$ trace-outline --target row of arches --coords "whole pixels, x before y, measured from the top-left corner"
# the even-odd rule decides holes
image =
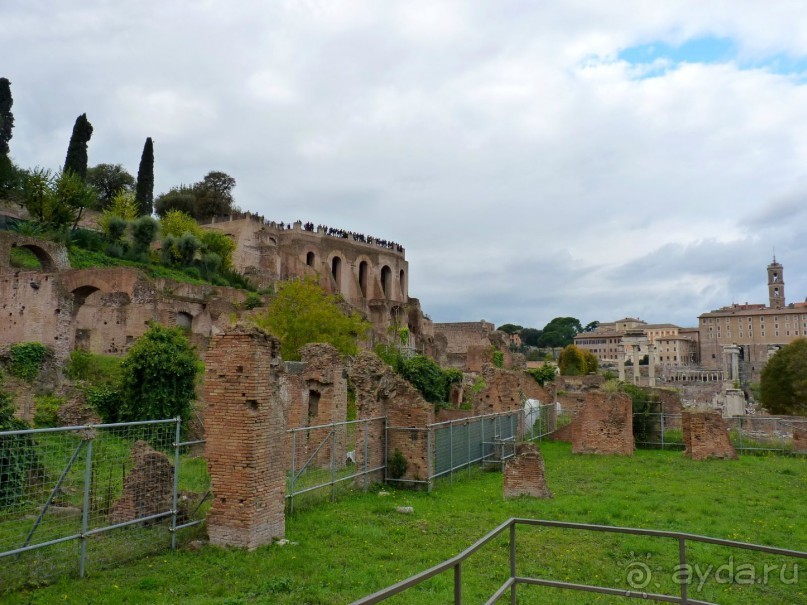
[[[358,284],[362,298],[368,298],[368,286],[370,270],[370,266],[367,261],[363,260],[359,263],[358,270]],[[385,298],[390,298],[393,293],[393,271],[387,264],[381,267],[380,278],[380,282],[383,294]],[[343,265],[343,261],[341,257],[337,255],[331,259],[330,268],[331,275],[337,286],[337,290],[341,291]],[[402,268],[398,275],[400,291],[403,297],[406,291],[405,272]],[[306,265],[315,269],[316,260],[316,256],[314,252],[310,251],[306,255]]]

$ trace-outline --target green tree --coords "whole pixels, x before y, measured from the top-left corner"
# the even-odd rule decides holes
[[[560,353],[558,359],[558,366],[562,375],[567,376],[580,376],[597,370],[598,363],[596,358],[593,354],[574,345],[567,345]]]
[[[799,338],[779,350],[767,363],[761,372],[760,393],[761,402],[767,411],[772,414],[807,415],[807,339]]]
[[[121,365],[122,375],[120,390],[120,405],[117,415],[119,422],[171,418],[179,416],[187,420],[191,411],[191,405],[195,398],[195,387],[196,377],[200,370],[199,359],[181,329],[164,327],[153,323],[148,330],[133,344]]]
[[[526,370],[542,387],[548,382],[554,381],[556,375],[554,366],[550,364],[546,363],[540,367]]]
[[[134,177],[126,171],[121,164],[100,164],[88,169],[87,174],[87,183],[93,186],[98,192],[98,203],[97,208],[100,210],[106,209],[112,202],[116,195],[122,192],[131,192],[135,183]]]
[[[152,216],[144,215],[134,221],[131,226],[133,250],[135,254],[141,256],[148,255],[152,243],[156,238],[159,227],[158,223]]]
[[[167,216],[169,212],[178,211],[193,217],[196,207],[196,193],[192,187],[181,185],[181,186],[173,188],[166,193],[159,195],[154,202],[154,208],[157,215],[161,218]]]
[[[87,150],[88,144],[93,132],[92,124],[87,120],[86,113],[79,115],[75,121],[67,152],[63,172],[72,172],[78,175],[82,181],[86,180],[88,165],[88,154]]]
[[[201,231],[201,239],[203,250],[207,253],[211,253],[217,255],[220,260],[220,268],[226,270],[232,270],[232,258],[236,245],[234,240],[226,234],[222,232],[209,229]]]
[[[255,324],[281,340],[281,354],[284,360],[300,360],[299,350],[304,344],[321,342],[329,343],[346,355],[355,355],[357,351],[357,343],[369,330],[369,323],[353,311],[347,313],[340,298],[326,293],[313,278],[286,281],[280,285],[276,294],[269,303],[266,311],[255,318]]]
[[[10,107],[14,106],[10,88],[10,81],[4,77],[0,79],[0,155],[8,155],[10,151],[9,142],[13,136],[12,131],[14,124],[14,117]]]
[[[154,162],[153,143],[151,137],[148,137],[145,142],[138,170],[136,190],[135,198],[138,205],[140,215],[151,215],[153,211],[154,167]]]
[[[571,317],[556,317],[549,322],[543,329],[540,337],[537,346],[542,347],[562,347],[573,343],[573,339],[575,335],[582,331],[582,327],[578,319]]]
[[[196,198],[194,217],[198,220],[204,220],[216,216],[227,216],[233,211],[234,203],[232,191],[236,184],[235,179],[226,173],[219,171],[210,171],[202,181],[193,185]]]
[[[595,320],[595,321],[590,322],[584,327],[582,331],[585,332],[592,332],[596,330],[599,326],[600,322]]]
[[[523,328],[522,326],[509,323],[506,323],[496,328],[496,330],[504,332],[508,334],[512,334],[519,333]]]
[[[95,208],[97,203],[97,191],[83,180],[79,174],[71,171],[63,171],[57,175],[53,184],[55,201],[58,210],[57,216],[71,217],[74,231],[77,227],[85,208]],[[55,227],[60,227],[64,225],[52,221]]]
[[[542,330],[531,328],[523,328],[520,333],[520,336],[522,340],[522,344],[528,346],[537,347],[540,337],[542,334]]]
[[[22,196],[22,192],[25,173],[15,166],[10,157],[4,154],[0,153],[0,198],[19,200]]]

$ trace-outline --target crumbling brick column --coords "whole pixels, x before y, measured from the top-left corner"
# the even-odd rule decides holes
[[[730,440],[727,427],[720,413],[716,411],[684,411],[682,415],[682,428],[685,447],[685,456],[695,460],[703,460],[708,458],[737,459],[737,454]]]
[[[552,498],[553,496],[546,483],[544,460],[538,447],[531,442],[517,444],[515,457],[506,461],[504,472],[504,484],[503,491],[505,500],[523,496],[528,496],[538,498]]]
[[[214,499],[206,522],[211,543],[224,546],[236,546],[254,549],[284,535],[285,527],[285,457],[275,450],[284,443],[285,431],[284,410],[278,387],[278,374],[283,366],[279,356],[279,341],[255,328],[238,326],[230,331],[214,336],[207,354],[204,390],[207,407],[205,415],[206,451]]]
[[[585,396],[585,401],[572,423],[572,453],[615,454],[633,456],[634,442],[632,423],[632,402],[628,395],[620,393],[587,392]]]
[[[797,452],[807,452],[807,423],[799,422],[793,424],[793,436],[794,450]]]

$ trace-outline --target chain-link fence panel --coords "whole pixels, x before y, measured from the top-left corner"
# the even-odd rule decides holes
[[[79,574],[169,547],[173,543],[171,528],[187,523],[199,510],[193,503],[192,491],[186,490],[185,506],[180,505],[180,475],[198,475],[194,481],[199,490],[206,489],[207,471],[205,463],[195,463],[196,471],[177,473],[186,464],[177,447],[180,428],[178,420],[0,432],[0,590],[11,590],[25,585],[40,584],[66,574]]]

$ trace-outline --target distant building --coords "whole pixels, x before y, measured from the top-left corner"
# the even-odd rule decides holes
[[[774,259],[767,269],[769,299],[768,304],[735,304],[699,315],[699,334],[702,365],[707,368],[730,371],[733,363],[739,371],[737,378],[744,380],[755,380],[770,356],[783,346],[798,338],[807,336],[807,302],[786,303],[783,266]],[[732,356],[736,356],[736,360],[732,362]]]
[[[652,349],[656,365],[675,367],[692,366],[698,363],[699,357],[697,328],[682,328],[671,323],[650,324],[638,318],[624,318],[613,322],[602,322],[594,331],[581,333],[575,336],[574,341],[575,345],[594,354],[600,362],[618,362],[632,360],[635,348],[637,356],[649,355]]]

